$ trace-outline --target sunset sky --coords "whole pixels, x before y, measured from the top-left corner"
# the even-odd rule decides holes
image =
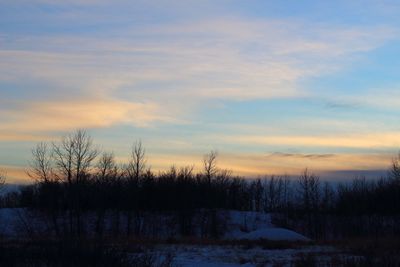
[[[273,1],[187,0],[183,1],[83,0],[0,0],[0,164],[7,172],[10,183],[25,180],[24,171],[30,158],[30,149],[39,141],[57,141],[62,136],[78,128],[86,128],[102,149],[114,152],[120,162],[125,161],[135,140],[141,139],[146,149],[149,163],[154,171],[166,169],[171,165],[181,166],[191,164],[201,168],[202,155],[212,150],[219,151],[219,165],[241,175],[253,176],[275,173],[295,174],[307,167],[323,176],[332,178],[360,173],[375,173],[388,167],[400,148],[400,1]]]

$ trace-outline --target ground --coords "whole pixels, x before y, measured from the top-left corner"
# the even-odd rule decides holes
[[[169,256],[173,259],[173,266],[182,267],[196,266],[201,267],[227,266],[286,267],[308,266],[306,262],[310,260],[318,262],[319,266],[336,266],[328,263],[348,257],[344,252],[332,247],[316,245],[308,238],[291,230],[275,227],[271,222],[270,215],[260,212],[226,211],[221,211],[226,221],[226,234],[217,240],[204,240],[194,237],[190,240],[182,239],[179,235],[171,237],[171,240],[160,239],[149,241],[145,241],[146,245],[136,240],[136,245],[141,248],[136,253],[134,249],[129,252],[132,257],[150,256],[157,261],[161,261]],[[26,226],[33,231],[38,231],[45,226],[42,221],[30,216],[26,209],[0,209],[0,218],[2,223],[0,229],[2,236],[17,239],[23,238],[21,228]],[[306,265],[292,265],[296,262],[304,261]]]
[[[152,253],[157,254],[158,259],[170,254],[174,255],[174,261],[175,266],[186,267],[196,266],[201,267],[233,267],[244,266],[248,267],[252,266],[257,267],[286,267],[294,266],[293,263],[301,260],[306,261],[308,255],[312,255],[317,263],[328,266],[333,262],[350,256],[332,247],[324,246],[306,246],[293,249],[264,249],[261,247],[231,246],[211,245],[206,246],[194,245],[160,245],[152,248]]]

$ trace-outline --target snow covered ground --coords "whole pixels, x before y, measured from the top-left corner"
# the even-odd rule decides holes
[[[348,255],[342,253],[331,247],[313,246],[306,246],[302,248],[290,249],[277,249],[271,250],[263,249],[259,247],[247,248],[236,246],[219,246],[215,245],[211,246],[185,245],[161,245],[154,248],[154,252],[160,257],[160,255],[175,254],[174,261],[175,266],[186,267],[196,266],[197,267],[237,267],[241,266],[252,267],[276,267],[274,266],[286,267],[293,266],[293,262],[300,258],[310,254],[315,256],[318,266],[329,265],[333,258],[344,257],[348,257]]]
[[[271,223],[271,218],[269,214],[258,212],[229,211],[227,212],[228,216],[227,225],[227,231],[224,237],[225,239],[246,240],[256,240],[263,239],[277,241],[309,241],[308,238],[300,234],[290,230],[276,227]]]
[[[296,241],[310,241],[307,237],[290,230],[276,227],[271,222],[271,218],[269,214],[257,212],[229,211],[220,211],[226,220],[226,230],[225,234],[221,240],[212,245],[186,244],[163,244],[154,245],[149,252],[161,259],[167,255],[174,255],[174,266],[187,267],[191,266],[204,267],[231,267],[244,266],[248,267],[253,266],[274,267],[278,266],[283,267],[295,266],[293,262],[305,255],[314,255],[319,262],[328,265],[329,261],[334,257],[349,257],[335,248],[323,246],[314,246],[307,242],[301,243]],[[42,227],[44,232],[47,227],[31,214],[24,209],[0,209],[0,234],[4,236],[13,237],[21,236],[23,232],[30,228],[34,231]],[[295,242],[296,246],[286,246],[292,248],[284,249],[269,249],[262,247],[262,243],[256,241],[261,239],[268,241],[284,241]],[[161,218],[167,221],[168,218]]]
[[[245,233],[239,237],[239,239],[252,240],[264,239],[276,241],[309,241],[309,239],[304,236],[293,231],[282,228],[279,228],[271,227],[269,228],[263,228],[247,233]]]

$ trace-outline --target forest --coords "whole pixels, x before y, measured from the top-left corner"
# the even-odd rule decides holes
[[[155,173],[148,166],[145,149],[140,141],[133,145],[129,161],[123,164],[117,162],[113,153],[98,151],[87,131],[77,130],[58,142],[49,144],[39,143],[33,150],[28,173],[34,183],[0,196],[0,204],[3,209],[22,209],[40,220],[45,227],[40,231],[26,218],[21,217],[22,229],[31,240],[64,241],[81,243],[95,240],[95,244],[105,244],[111,240],[171,240],[189,238],[200,240],[219,240],[224,236],[227,222],[223,210],[251,211],[269,214],[274,225],[298,232],[317,242],[339,242],[345,240],[364,240],[400,239],[400,161],[395,158],[386,176],[373,179],[357,177],[342,183],[323,181],[309,170],[305,169],[298,177],[286,176],[271,176],[252,178],[234,176],[229,170],[220,169],[217,164],[218,152],[212,151],[203,157],[203,171],[195,173],[193,166],[177,167],[173,166],[167,171]],[[11,255],[8,244],[4,251]]]

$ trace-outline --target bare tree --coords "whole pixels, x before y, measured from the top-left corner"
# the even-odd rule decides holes
[[[282,202],[283,200],[282,206],[283,204],[284,214],[283,223],[285,226],[288,225],[290,209],[290,204],[293,198],[291,190],[291,182],[289,176],[285,175],[280,179],[283,181],[283,193],[282,191],[283,196],[281,197],[283,197]]]
[[[121,173],[115,160],[114,154],[107,152],[102,153],[96,166],[96,170],[95,177],[97,194],[98,198],[96,201],[97,205],[96,212],[95,231],[98,237],[102,239],[105,226],[105,221],[107,206],[111,205],[115,205],[115,203],[111,203],[116,199],[113,197],[116,193],[116,187],[120,177]]]
[[[146,163],[147,161],[145,155],[145,150],[142,145],[142,141],[137,141],[133,147],[131,152],[131,156],[130,160],[126,169],[128,178],[131,180],[135,180],[137,182],[141,176],[145,173],[146,169]]]
[[[57,194],[57,181],[56,177],[53,173],[52,159],[51,150],[50,152],[48,146],[45,142],[40,142],[31,150],[32,155],[32,159],[29,164],[30,165],[27,174],[38,183],[41,196],[41,204],[45,207],[43,215],[53,226],[56,234],[58,237],[60,234],[60,229],[58,223],[58,201],[59,196]]]
[[[48,148],[48,144],[41,142],[36,145],[36,147],[32,149],[31,154],[32,152],[32,160],[29,164],[29,169],[27,172],[28,176],[37,181],[47,183],[53,180],[53,170],[51,158],[51,153]]]
[[[208,185],[208,190],[213,191],[212,186],[213,179],[215,179],[219,172],[217,165],[217,159],[218,153],[215,151],[210,151],[210,153],[205,155],[203,160],[204,168],[204,173],[207,185]],[[214,207],[217,201],[217,197],[214,193],[209,196],[208,202],[208,206],[211,207],[208,213],[210,225],[209,223],[209,231],[214,238],[219,235],[219,225],[220,223],[217,216],[217,211],[215,207]]]
[[[64,137],[59,144],[53,142],[53,155],[56,166],[58,170],[58,176],[63,180],[68,182],[68,184],[76,183],[80,183],[83,178],[90,173],[92,163],[99,153],[99,152],[93,145],[92,139],[85,130],[80,129],[71,134]]]
[[[5,184],[6,178],[6,172],[4,170],[0,169],[0,190],[1,192]]]
[[[100,156],[100,157],[98,162],[96,166],[96,179],[101,182],[110,182],[117,178],[119,176],[119,172],[117,164],[115,160],[115,157],[113,153],[105,152]]]
[[[335,198],[335,192],[330,183],[328,182],[324,182],[323,184],[322,193],[322,197],[321,201],[322,209],[326,211],[330,210],[333,207]]]
[[[182,167],[179,169],[178,176],[181,180],[182,179],[186,180],[191,178],[193,174],[194,166],[195,165],[190,165],[192,166],[188,166]]]
[[[82,212],[82,199],[85,193],[83,190],[83,181],[89,177],[92,169],[92,164],[99,152],[94,146],[91,138],[85,130],[79,129],[63,138],[60,143],[53,143],[53,158],[55,165],[55,169],[56,177],[68,185],[67,196],[69,216],[69,231],[71,235],[75,233],[80,237],[82,230],[81,214]],[[74,223],[77,227],[74,229]]]
[[[218,172],[217,163],[217,159],[218,153],[215,151],[211,151],[211,152],[205,155],[203,160],[204,168],[204,173],[207,180],[210,185],[212,178],[216,176]]]
[[[281,208],[283,200],[284,188],[284,181],[282,177],[277,177],[273,175],[269,178],[270,179],[265,180],[265,204],[267,211],[273,212],[277,211],[278,208]]]
[[[307,169],[305,169],[305,170],[298,180],[299,189],[299,193],[301,201],[301,203],[303,207],[306,211],[310,211],[313,208],[317,207],[320,200],[320,186],[319,177],[311,173],[312,174],[309,173]]]
[[[400,152],[397,157],[392,160],[392,165],[389,172],[389,176],[396,182],[400,183]]]
[[[311,175],[306,168],[302,175],[299,177],[298,182],[299,187],[298,187],[301,206],[307,218],[308,224],[308,231],[315,236],[319,235],[318,234],[318,227],[320,226],[318,221],[317,214],[320,204],[320,184],[319,177],[311,173]]]
[[[146,173],[146,153],[141,141],[139,139],[132,148],[131,155],[129,162],[125,170],[127,178],[129,192],[126,199],[127,205],[126,215],[127,219],[126,229],[126,233],[129,237],[131,233],[132,214],[132,210],[134,217],[134,231],[136,235],[140,235],[141,221],[141,217],[138,200],[139,198],[139,186],[141,179]]]
[[[264,192],[264,187],[262,186],[261,179],[256,179],[258,180],[254,181],[254,198],[255,210],[257,211],[261,211],[263,194]]]

